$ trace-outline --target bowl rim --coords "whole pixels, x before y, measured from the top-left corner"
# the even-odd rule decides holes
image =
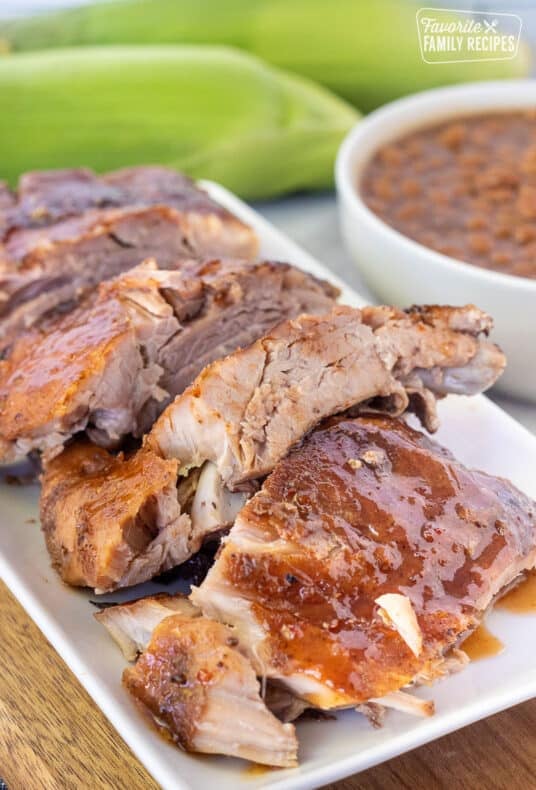
[[[509,80],[472,82],[436,88],[412,94],[383,105],[359,121],[347,134],[338,151],[335,164],[335,179],[337,194],[360,215],[361,219],[395,243],[405,247],[407,252],[427,256],[437,265],[460,276],[466,276],[483,283],[490,284],[536,294],[536,279],[493,271],[438,252],[414,240],[392,227],[369,208],[362,198],[355,184],[352,157],[363,138],[367,138],[374,130],[393,124],[397,116],[406,114],[408,110],[415,109],[415,129],[424,128],[435,123],[430,117],[418,123],[418,111],[434,104],[440,98],[447,99],[474,95],[478,92],[480,98],[484,90],[489,97],[489,105],[466,111],[438,112],[438,121],[463,116],[485,114],[494,110],[494,99],[498,100],[496,110],[505,111],[525,108],[512,95],[512,91],[527,92],[529,99],[533,95],[536,108],[536,79]],[[365,167],[382,143],[372,146],[361,166]],[[507,99],[512,99],[511,108],[500,104],[498,94]],[[401,132],[399,138],[406,133]]]

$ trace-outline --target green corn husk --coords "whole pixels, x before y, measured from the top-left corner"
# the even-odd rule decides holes
[[[401,95],[442,84],[476,80],[527,76],[530,66],[528,48],[522,45],[517,59],[499,62],[480,62],[433,65],[424,63],[420,57],[415,14],[420,4],[408,0],[263,0],[109,0],[61,12],[40,16],[3,26],[2,33],[6,47],[14,50],[97,44],[175,43],[224,44],[246,50],[272,64],[318,81],[366,111]]]
[[[57,50],[0,57],[0,176],[13,183],[22,171],[84,165],[102,171],[139,163],[158,163],[173,166],[193,176],[215,179],[246,198],[265,198],[291,191],[329,187],[332,183],[334,158],[342,138],[359,117],[352,107],[315,84],[272,68],[243,53],[220,47],[109,47]]]

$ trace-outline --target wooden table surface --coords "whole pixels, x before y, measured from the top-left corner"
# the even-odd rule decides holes
[[[0,656],[0,773],[10,790],[154,790],[157,786],[5,586],[0,581],[0,630],[2,637]],[[332,790],[417,790],[485,788],[489,790],[536,790],[536,700],[532,700],[386,763],[331,786]]]

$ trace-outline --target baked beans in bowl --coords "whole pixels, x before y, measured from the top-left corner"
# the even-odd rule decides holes
[[[498,387],[517,396],[536,401],[536,80],[468,84],[425,92],[389,104],[363,119],[343,142],[337,159],[336,178],[342,231],[347,247],[368,286],[379,301],[406,306],[417,303],[477,304],[495,318],[494,338],[507,353],[508,365]]]

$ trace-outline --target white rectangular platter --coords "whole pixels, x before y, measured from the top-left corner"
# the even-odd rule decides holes
[[[430,719],[418,719],[389,711],[384,728],[375,731],[362,716],[349,710],[338,714],[336,721],[306,721],[298,724],[300,767],[290,770],[277,770],[256,774],[248,769],[247,764],[234,759],[189,756],[159,737],[146,725],[119,683],[125,661],[100,625],[93,619],[94,607],[88,602],[96,596],[64,586],[51,569],[37,521],[38,486],[16,487],[0,483],[0,575],[140,760],[165,790],[217,788],[223,790],[271,788],[294,790],[317,787],[369,767],[493,713],[536,695],[536,616],[493,612],[487,625],[505,645],[504,653],[472,664],[462,672],[417,693],[436,702],[436,715]],[[441,428],[437,438],[465,463],[511,479],[520,488],[536,499],[536,438],[484,397],[470,399],[451,397],[440,404]],[[258,230],[264,257],[289,261],[320,276],[338,282],[332,274],[222,187],[204,184],[212,196]],[[119,601],[140,596],[155,589],[155,585],[145,585],[107,598]],[[358,306],[364,302],[359,296],[343,286],[343,301]],[[229,724],[232,728],[233,710],[229,710]]]

